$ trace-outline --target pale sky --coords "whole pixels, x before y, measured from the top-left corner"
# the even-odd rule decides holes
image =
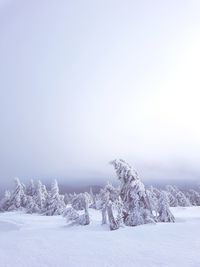
[[[108,162],[115,158],[123,158],[135,167],[144,179],[158,178],[189,179],[200,177],[199,161],[200,157],[200,74],[200,0],[138,1],[108,1],[28,0],[0,0],[0,177],[0,185],[6,181],[11,181],[13,177],[46,179],[54,177],[61,181],[73,182],[90,180],[94,183],[101,178],[104,182],[115,175]]]

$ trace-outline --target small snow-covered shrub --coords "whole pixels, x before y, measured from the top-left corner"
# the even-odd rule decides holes
[[[76,200],[75,205],[77,209],[77,205],[80,209],[81,206],[81,210],[84,210],[84,214],[80,214],[75,210],[73,206],[65,209],[63,215],[67,220],[67,222],[71,222],[82,225],[87,225],[90,223],[90,219],[89,215],[88,206],[89,201],[88,194],[86,193],[82,193],[78,195],[77,196]]]
[[[71,207],[67,207],[63,213],[63,217],[66,218],[67,223],[72,223],[82,225],[88,225],[90,222],[90,220],[88,212],[84,212],[86,213],[80,215],[76,210]]]
[[[63,217],[67,219],[65,220],[68,222],[77,222],[78,218],[79,220],[79,216],[78,212],[71,207],[69,207],[65,209],[63,213]]]

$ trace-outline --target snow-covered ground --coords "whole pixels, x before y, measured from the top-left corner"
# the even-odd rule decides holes
[[[99,267],[178,267],[200,267],[200,207],[191,207],[189,208],[173,208],[172,211],[176,218],[176,223],[161,223],[150,225],[146,225],[135,227],[125,227],[115,231],[109,231],[108,227],[101,225],[100,213],[94,210],[90,210],[92,221],[90,225],[86,226],[67,226],[64,219],[60,216],[54,216],[50,217],[35,215],[30,215],[17,212],[3,213],[0,214],[0,267]]]

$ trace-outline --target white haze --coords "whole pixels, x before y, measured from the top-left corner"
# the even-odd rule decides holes
[[[200,130],[199,121],[200,78],[199,74],[200,66],[200,1],[122,1],[49,1],[45,0],[19,1],[0,1],[0,127],[0,178],[2,182],[9,181],[15,176],[26,178],[35,177],[40,179],[58,177],[61,181],[72,182],[91,179],[93,183],[100,179],[106,180],[112,175],[112,168],[107,164],[110,160],[117,157],[124,158],[136,167],[145,179],[159,178],[190,179],[199,177]]]

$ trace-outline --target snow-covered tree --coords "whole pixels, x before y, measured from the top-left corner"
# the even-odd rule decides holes
[[[187,195],[191,204],[195,206],[200,206],[200,193],[193,189],[190,189],[187,193]]]
[[[29,193],[27,196],[27,200],[26,209],[27,213],[41,213],[45,212],[48,195],[45,185],[42,184],[41,181],[38,181],[37,186],[34,185],[33,181],[31,181],[29,187]]]
[[[135,217],[134,214],[138,214],[138,220],[138,224],[145,223],[154,222],[155,220],[152,211],[151,204],[145,189],[144,185],[141,181],[136,171],[132,169],[132,167],[127,163],[121,159],[119,160],[115,160],[111,162],[115,169],[118,178],[120,182],[120,195],[124,205],[123,215],[124,215],[123,219],[125,224],[131,226],[137,225],[135,221],[133,222],[132,218]],[[143,219],[139,219],[141,217]]]
[[[178,205],[178,199],[175,197],[177,196],[175,196],[171,193],[168,191],[166,191],[167,195],[168,202],[170,207],[177,207]]]
[[[107,207],[107,211],[109,224],[110,230],[117,230],[120,226],[120,221],[119,221],[114,217],[113,210],[113,203],[110,201],[108,201]]]
[[[75,192],[73,193],[69,193],[69,199],[70,203],[71,203],[73,199],[77,194]]]
[[[158,208],[158,200],[160,196],[160,190],[159,190],[156,188],[152,186],[150,186],[150,188],[146,190],[146,193],[148,197],[151,207],[153,214],[154,212],[155,218],[157,218]]]
[[[55,215],[59,215],[62,214],[66,206],[64,202],[64,196],[59,194],[59,189],[58,184],[56,180],[55,179],[51,186],[51,190],[48,197],[46,207],[45,214],[49,216]]]
[[[166,192],[162,191],[160,195],[159,202],[158,211],[159,215],[158,217],[158,221],[163,222],[175,222],[175,219],[169,208],[169,205]]]
[[[26,191],[26,195],[30,196],[34,197],[32,196],[35,196],[36,192],[36,189],[33,179],[31,179],[29,185],[27,187]]]
[[[79,214],[74,208],[70,207],[69,207],[65,209],[63,213],[63,217],[66,218],[67,223],[72,223],[79,224]]]
[[[69,194],[65,193],[64,197],[64,201],[66,205],[70,204],[70,199]]]
[[[166,189],[170,194],[168,194],[168,198],[170,202],[169,201],[170,206],[176,207],[177,206],[181,206],[185,207],[187,206],[191,206],[189,199],[186,196],[186,195],[175,186],[169,185],[168,186],[167,184]]]
[[[108,219],[110,230],[115,230],[119,228],[122,223],[123,219],[122,210],[123,212],[123,204],[119,194],[119,190],[111,185],[109,182],[104,188],[100,190],[99,197],[99,203],[98,201],[99,208],[102,212],[102,224],[106,224]],[[116,216],[114,216],[114,211],[116,214]]]
[[[37,206],[40,213],[42,213],[44,210],[46,206],[47,197],[45,189],[47,188],[44,188],[40,180],[39,180],[37,185],[35,197],[35,202]]]
[[[133,196],[134,206],[131,208],[131,212],[125,216],[125,224],[131,226],[135,226],[139,225],[144,224],[144,223],[141,212],[141,207],[139,205],[139,198],[138,194],[135,194],[134,198]]]
[[[189,200],[183,192],[179,190],[176,195],[176,197],[178,201],[179,206],[185,207],[190,206],[191,206],[191,204]]]
[[[90,194],[91,203],[89,207],[92,208],[96,209],[96,199],[92,189],[92,187],[90,187],[89,196]]]
[[[49,195],[45,185],[43,183],[42,185],[42,189],[41,187],[42,193],[43,195],[46,201],[47,201],[48,197],[48,195]]]
[[[24,207],[26,200],[25,202],[26,197],[24,191],[23,186],[20,181],[19,178],[15,178],[14,180],[15,184],[15,188],[13,192],[11,193],[10,200],[10,208],[9,206],[8,210],[16,210],[20,208]]]
[[[83,207],[84,212],[83,214],[79,214],[73,207],[69,207],[64,210],[63,215],[67,220],[67,222],[75,223],[77,224],[84,225],[88,225],[90,222],[90,220],[88,208],[88,197],[86,193],[81,193],[76,196],[78,196],[77,201],[81,203],[81,207]]]
[[[89,201],[90,199],[87,192],[83,193],[81,197],[82,197],[82,200],[81,201],[84,208],[84,214],[80,215],[79,220],[79,224],[84,225],[88,225],[90,223],[89,210],[88,211],[89,207]]]
[[[10,201],[11,195],[10,191],[6,190],[3,198],[0,202],[0,211],[7,211],[10,206]]]
[[[84,199],[87,199],[87,202],[89,206],[92,202],[92,201],[91,197],[89,193],[85,192],[85,193],[81,193],[76,195],[72,198],[71,203],[72,207],[76,210],[84,210],[85,208],[85,202],[86,200]],[[84,196],[82,195],[84,194]]]
[[[177,187],[170,185],[166,185],[165,189],[166,187],[166,191],[170,192],[173,196],[176,196],[177,192]]]
[[[34,213],[40,213],[40,210],[36,202],[36,198],[33,196],[28,195],[27,197],[26,212],[31,214]]]
[[[101,193],[101,189],[100,192],[95,195],[95,209],[100,210],[101,210],[102,206],[102,198],[101,200],[102,197],[100,193]]]

